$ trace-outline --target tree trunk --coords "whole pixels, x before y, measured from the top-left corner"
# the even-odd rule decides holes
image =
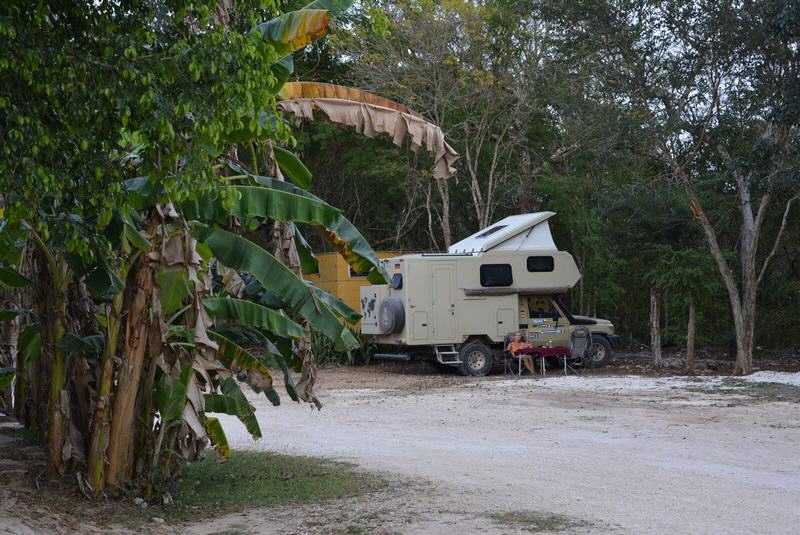
[[[687,375],[695,375],[695,345],[696,329],[695,304],[693,300],[690,300],[688,310],[687,342]]]
[[[0,323],[0,367],[17,367],[17,372],[15,380],[17,390],[22,383],[24,375],[23,368],[18,365],[18,350],[17,345],[21,322],[21,318],[17,317]],[[7,309],[21,308],[16,297],[19,292],[12,288],[6,291],[0,286],[0,308]],[[12,385],[0,392],[0,406],[9,414],[13,413],[14,401],[12,397]]]
[[[445,251],[452,245],[452,238],[450,225],[449,204],[449,185],[446,179],[436,179],[436,183],[442,200],[442,211],[441,222]]]
[[[663,366],[663,361],[661,347],[660,324],[659,289],[656,287],[651,287],[650,294],[650,316],[651,338],[651,344],[653,356],[653,362],[655,366],[659,367]]]
[[[94,412],[91,427],[91,439],[87,465],[87,475],[94,499],[100,499],[104,493],[105,456],[109,438],[109,413],[115,356],[119,331],[119,315],[123,296],[121,292],[113,298],[112,304],[108,307],[106,336],[94,406]]]
[[[155,269],[144,252],[139,256],[134,285],[129,294],[127,305],[122,307],[128,315],[124,328],[125,335],[121,363],[117,383],[117,390],[113,404],[108,450],[108,468],[106,482],[111,489],[119,488],[123,481],[128,480],[132,468],[129,457],[135,433],[134,413],[144,359],[148,343],[149,323],[148,312],[154,280]]]
[[[734,320],[736,331],[736,341],[737,345],[736,360],[734,371],[734,375],[746,375],[752,373],[753,363],[753,354],[755,323],[755,302],[746,300],[740,308],[734,310]]]

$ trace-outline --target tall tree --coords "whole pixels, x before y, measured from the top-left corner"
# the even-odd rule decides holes
[[[737,346],[736,372],[751,373],[758,289],[781,243],[793,203],[798,199],[800,109],[796,104],[800,90],[800,49],[798,45],[800,13],[795,2],[741,3],[719,0],[688,3],[676,1],[658,3],[624,0],[586,3],[544,2],[543,12],[555,25],[554,33],[569,65],[591,65],[598,96],[624,103],[649,143],[649,156],[664,166],[665,173],[681,187],[725,283],[735,325]],[[720,228],[730,221],[714,204],[725,201],[738,216],[736,243],[725,244]],[[729,251],[737,257],[738,269],[732,261]]]

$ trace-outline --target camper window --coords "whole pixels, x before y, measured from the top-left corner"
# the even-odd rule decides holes
[[[403,279],[402,274],[396,273],[392,275],[390,283],[391,288],[395,290],[400,290],[403,286]]]
[[[530,272],[550,272],[554,271],[554,260],[552,256],[529,256],[527,259],[527,270]]]
[[[480,282],[482,287],[505,287],[513,285],[512,269],[510,264],[484,264],[480,266]]]
[[[476,238],[485,238],[497,232],[506,227],[506,225],[498,225],[488,229],[482,233],[476,236]]]

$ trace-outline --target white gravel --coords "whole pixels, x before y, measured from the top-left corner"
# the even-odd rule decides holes
[[[484,380],[425,390],[332,390],[319,393],[326,406],[319,412],[290,402],[274,409],[261,397],[256,402],[264,439],[253,443],[239,422],[226,417],[224,424],[233,448],[268,449],[291,453],[327,456],[353,461],[367,468],[432,481],[438,493],[409,496],[409,504],[422,500],[434,502],[433,511],[459,512],[465,523],[450,523],[441,533],[486,533],[467,521],[495,512],[528,510],[559,514],[588,522],[590,533],[737,534],[746,533],[797,534],[800,523],[800,405],[796,403],[745,400],[719,378],[551,377],[513,380]],[[762,372],[735,381],[775,382],[799,385],[800,375]],[[423,533],[426,519],[421,517],[400,532]]]

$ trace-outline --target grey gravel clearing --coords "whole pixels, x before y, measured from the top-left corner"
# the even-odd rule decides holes
[[[345,503],[315,507],[316,521],[309,524],[304,510],[283,511],[262,527],[239,521],[253,533],[618,533],[684,533],[688,534],[797,533],[800,517],[800,387],[755,383],[717,378],[578,377],[455,379],[385,382],[390,388],[374,388],[383,377],[373,369],[326,370],[320,396],[325,404],[320,412],[290,402],[274,409],[262,398],[253,397],[265,437],[254,443],[237,420],[224,420],[233,447],[332,457],[356,463],[366,469],[393,474],[398,481],[413,480],[423,483],[408,485],[400,483],[384,496],[349,505],[355,510],[372,512],[372,522],[355,522],[349,529]],[[220,518],[215,525],[194,525],[190,533],[219,533],[230,519]],[[560,518],[551,526],[507,521],[516,518]],[[355,388],[362,383],[373,388]]]

